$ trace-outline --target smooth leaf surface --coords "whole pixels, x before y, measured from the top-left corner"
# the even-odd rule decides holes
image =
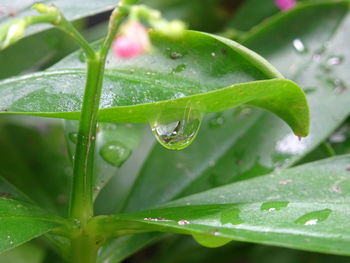
[[[23,117],[17,116],[17,118],[2,118],[0,125],[0,156],[2,163],[0,170],[0,175],[27,196],[34,202],[47,209],[62,214],[66,214],[67,209],[72,170],[64,146],[63,130],[59,123],[31,117]]]
[[[274,112],[288,123],[297,135],[304,136],[308,134],[308,109],[304,94],[299,87],[290,81],[283,79],[261,80],[281,77],[279,73],[263,59],[245,48],[231,41],[198,32],[187,32],[182,39],[173,40],[155,33],[152,41],[159,52],[140,58],[143,62],[133,61],[131,65],[127,62],[118,69],[111,69],[106,72],[99,116],[99,121],[114,122],[151,122],[156,121],[169,122],[184,118],[183,114],[186,108],[191,108],[192,112],[206,113],[225,110],[243,103],[250,103]],[[77,69],[78,65],[76,59],[71,66],[76,68],[45,72],[7,80],[0,83],[0,94],[4,95],[0,103],[2,110],[8,113],[23,113],[51,117],[78,119],[84,87],[85,70]],[[112,64],[119,61],[110,61],[111,67],[115,68]]]
[[[28,243],[27,243],[20,246],[19,247],[1,254],[0,256],[0,260],[1,262],[12,263],[42,263],[44,258],[45,252],[42,248],[34,244]]]
[[[349,50],[346,45],[350,21],[347,15],[348,1],[337,2],[329,1],[321,4],[300,5],[296,10],[280,15],[252,33],[247,41],[248,45],[264,56],[276,66],[282,69],[282,73],[295,80],[309,91],[307,95],[311,110],[311,133],[309,137],[299,142],[278,119],[257,109],[243,108],[208,117],[203,123],[202,128],[195,141],[189,148],[179,152],[168,151],[156,144],[145,163],[124,207],[124,211],[136,211],[159,205],[172,199],[185,196],[235,181],[265,174],[275,169],[279,170],[292,165],[317,146],[335,130],[349,114],[348,102],[350,98],[349,90],[345,89],[339,93],[335,92],[332,82],[322,81],[320,77],[324,72],[320,70],[327,60],[335,54],[341,55],[343,59],[341,64],[330,67],[331,72],[342,78],[343,83],[348,86],[347,70],[349,66]],[[304,53],[297,52],[293,46],[293,40],[303,36],[303,42],[308,50]],[[307,28],[303,21],[309,21]],[[156,181],[156,185],[150,183]]]
[[[219,238],[262,243],[337,254],[350,255],[348,244],[350,240],[347,219],[350,213],[346,203],[349,202],[350,180],[350,173],[348,169],[350,161],[350,156],[343,156],[310,164],[249,180],[235,183],[175,201],[162,208],[131,214],[98,217],[94,223],[102,233],[122,234],[134,231],[161,231],[195,235],[200,239],[204,233],[207,238]]]
[[[15,247],[34,238],[42,235],[50,231],[68,224],[64,219],[51,215],[46,211],[44,211],[28,203],[5,198],[0,198],[0,252],[2,252]]]
[[[251,36],[250,45],[258,49],[289,77],[294,79],[305,88],[316,87],[314,92],[307,94],[311,109],[311,135],[300,141],[291,134],[283,123],[273,116],[254,109],[244,109],[211,116],[208,120],[203,123],[202,129],[194,143],[187,149],[180,152],[170,152],[156,145],[146,161],[142,170],[125,206],[126,211],[133,211],[156,205],[174,198],[202,191],[217,186],[267,173],[272,170],[290,166],[323,141],[350,113],[347,103],[350,99],[350,93],[347,88],[338,93],[331,84],[319,77],[322,72],[322,66],[333,52],[339,52],[344,56],[343,63],[334,67],[331,72],[336,71],[344,85],[348,85],[347,74],[349,50],[343,45],[346,34],[347,26],[350,22],[348,18],[340,24],[348,8],[347,2],[329,2],[320,4],[309,5],[279,17],[278,21],[273,21]],[[296,53],[291,40],[303,34],[309,51],[304,54]],[[313,61],[314,53],[327,42],[329,47],[322,55],[322,61]],[[307,16],[314,30],[299,25]],[[263,44],[268,40],[277,45],[272,48]],[[157,187],[150,187],[152,181],[158,181]],[[282,33],[287,36],[278,41],[279,37]],[[162,176],[165,172],[168,176]],[[338,34],[333,31],[339,30]]]

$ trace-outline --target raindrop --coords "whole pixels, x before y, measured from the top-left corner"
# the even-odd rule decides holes
[[[315,92],[316,90],[316,88],[312,87],[307,87],[309,88],[304,88],[304,90],[303,90],[305,94],[310,94]]]
[[[326,80],[329,85],[331,85],[336,93],[340,93],[344,92],[347,88],[346,84],[340,79],[336,78],[332,79],[334,78],[330,78]]]
[[[78,58],[79,58],[79,61],[83,63],[86,62],[87,58],[86,59],[86,54],[82,51],[81,51]]]
[[[181,64],[177,66],[172,70],[172,73],[179,73],[185,70],[186,68],[186,64]]]
[[[209,121],[209,127],[212,128],[219,128],[225,123],[225,119],[223,115],[223,113],[219,112],[221,113],[216,113]]]
[[[183,120],[167,123],[162,123],[157,121],[150,124],[152,131],[159,143],[168,149],[175,150],[179,150],[183,149],[187,147],[192,143],[195,138],[197,134],[202,121],[202,116],[196,113],[190,108],[186,108]]]
[[[100,153],[103,159],[110,164],[114,166],[119,167],[127,160],[131,153],[131,150],[123,144],[119,142],[115,141],[106,144],[100,149]]]
[[[220,218],[220,222],[223,224],[225,224],[229,223],[235,225],[242,224],[243,222],[243,221],[240,217],[240,209],[236,208],[231,208],[231,209],[223,211],[221,214]]]
[[[295,50],[299,53],[306,53],[307,51],[307,49],[304,44],[300,39],[294,39],[293,42],[293,46]]]
[[[69,139],[75,144],[77,143],[78,135],[78,133],[74,132],[72,132],[68,134]]]
[[[260,209],[262,210],[269,211],[278,211],[288,206],[289,202],[283,201],[273,201],[269,202],[265,202],[261,205]]]
[[[191,223],[187,220],[180,220],[176,223],[178,223],[178,225],[183,225],[181,226],[186,225],[190,224]]]
[[[230,242],[231,240],[231,239],[223,237],[217,236],[217,234],[215,234],[219,232],[215,232],[212,234],[200,233],[192,235],[195,241],[199,244],[205,247],[213,248],[220,247]]]
[[[183,54],[182,54],[178,52],[171,52],[170,54],[170,58],[173,59],[178,59],[183,57]]]
[[[308,226],[317,224],[320,222],[324,221],[328,218],[332,211],[331,209],[322,209],[324,210],[315,211],[308,213],[298,218],[295,222],[296,224],[300,224]]]
[[[339,65],[343,62],[344,58],[343,56],[332,56],[328,58],[327,63],[327,64],[332,66]]]

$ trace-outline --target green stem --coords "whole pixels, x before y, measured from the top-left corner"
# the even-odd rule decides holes
[[[325,153],[328,154],[329,158],[330,157],[336,156],[336,153],[332,146],[329,142],[323,142],[321,145]]]
[[[98,246],[96,244],[94,237],[90,236],[88,233],[82,232],[81,234],[71,241],[71,246],[72,252],[70,260],[73,263],[96,263]]]
[[[97,124],[97,117],[102,87],[104,68],[105,60],[98,56],[94,59],[88,59],[88,65],[86,86],[83,104],[81,111],[80,121],[78,135],[74,164],[74,174],[72,194],[71,199],[70,214],[71,218],[78,219],[84,228],[86,223],[93,215],[93,180],[94,158],[94,153]]]

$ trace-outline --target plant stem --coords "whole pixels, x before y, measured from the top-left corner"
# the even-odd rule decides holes
[[[78,219],[83,227],[85,226],[87,221],[93,216],[93,180],[94,158],[94,153],[97,124],[97,115],[99,107],[99,103],[101,94],[105,60],[101,59],[98,55],[95,59],[88,59],[88,65],[86,86],[83,104],[81,111],[80,121],[78,135],[74,164],[74,174],[72,194],[71,198],[70,215],[71,218]]]

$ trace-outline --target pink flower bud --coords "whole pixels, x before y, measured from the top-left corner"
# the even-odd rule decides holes
[[[290,9],[294,7],[296,4],[296,0],[275,0],[275,3],[277,7],[281,10],[285,11]]]
[[[124,58],[131,58],[141,54],[149,50],[151,45],[150,42],[147,30],[143,25],[135,21],[132,21],[125,25],[122,30],[122,34],[118,36],[115,40],[113,44],[113,50],[115,55]]]

